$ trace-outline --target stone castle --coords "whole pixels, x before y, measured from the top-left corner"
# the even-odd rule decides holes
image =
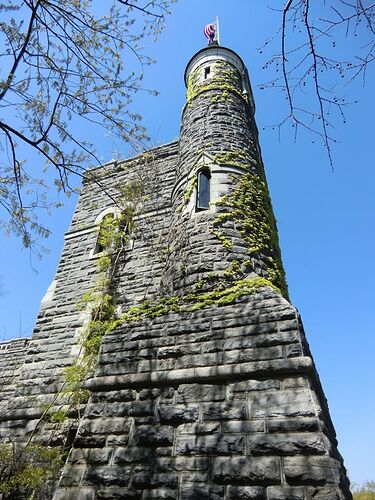
[[[64,465],[40,498],[59,500],[130,499],[217,500],[253,499],[334,500],[352,498],[327,405],[297,309],[289,302],[274,218],[259,147],[254,102],[247,70],[239,55],[214,42],[191,57],[184,74],[187,91],[179,140],[124,161],[115,161],[88,172],[65,243],[56,276],[43,299],[32,338],[0,343],[0,434],[2,442],[28,447],[31,443],[65,450]],[[113,238],[105,243],[105,229]]]

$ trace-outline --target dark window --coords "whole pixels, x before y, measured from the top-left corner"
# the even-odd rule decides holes
[[[209,67],[205,67],[204,70],[204,79],[207,79],[210,73],[210,67],[208,66]]]
[[[209,169],[204,169],[198,172],[197,202],[197,209],[208,209],[210,200],[210,181],[211,175]]]

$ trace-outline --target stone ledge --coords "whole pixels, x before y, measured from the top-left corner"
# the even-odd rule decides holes
[[[136,374],[95,377],[88,380],[86,386],[90,391],[95,392],[106,390],[111,391],[131,387],[147,387],[185,383],[210,382],[218,383],[221,381],[244,379],[252,377],[264,377],[270,373],[275,374],[305,373],[313,370],[313,365],[311,357],[306,357],[250,362],[237,365],[226,365],[161,371]]]

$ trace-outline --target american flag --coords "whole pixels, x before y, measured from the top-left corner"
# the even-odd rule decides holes
[[[214,37],[216,32],[216,24],[207,24],[204,29],[204,34],[209,40],[213,40]]]

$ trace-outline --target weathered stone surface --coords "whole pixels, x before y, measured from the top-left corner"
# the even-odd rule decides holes
[[[191,404],[189,405],[165,405],[157,407],[157,413],[159,417],[161,423],[174,423],[193,422],[198,420],[199,414],[199,406]]]
[[[304,487],[292,487],[285,485],[281,486],[271,486],[267,488],[267,500],[284,500],[286,499],[291,500],[305,500],[306,496]]]
[[[173,427],[164,426],[160,427],[156,427],[151,425],[144,425],[136,428],[134,432],[134,438],[136,443],[140,446],[167,446],[172,444],[173,442],[174,431]]]
[[[181,436],[176,439],[176,453],[189,455],[192,454],[206,454],[219,455],[240,454],[244,452],[245,446],[245,441],[243,436],[233,435],[218,435],[198,436]]]
[[[266,489],[263,487],[239,486],[229,486],[227,490],[228,500],[262,500],[266,499]]]
[[[131,488],[117,487],[110,487],[106,488],[97,490],[96,498],[104,500],[118,499],[127,500],[140,500],[142,497],[142,492],[135,490]],[[81,497],[78,496],[74,499],[76,500]]]
[[[83,484],[101,485],[112,486],[126,486],[129,484],[130,476],[131,471],[130,468],[114,466],[104,466],[102,467],[89,467],[84,476],[83,480]]]
[[[166,473],[162,474],[134,474],[132,481],[133,487],[140,489],[151,489],[160,486],[172,488],[176,488],[178,484],[178,476]]]
[[[230,457],[226,458],[215,458],[213,465],[213,478],[215,482],[227,484],[242,484],[246,485],[261,484],[276,484],[280,482],[281,473],[279,460],[277,458],[265,457],[258,457],[254,458],[250,457]]]
[[[117,447],[114,452],[113,460],[114,464],[128,464],[141,462],[144,464],[152,463],[155,458],[155,454],[152,449],[146,448],[141,448],[136,446],[134,447]]]
[[[295,457],[291,458],[287,457],[283,460],[283,469],[286,479],[289,484],[300,484],[304,485],[325,484],[339,484],[339,472],[341,467],[339,462],[330,457],[309,457]]]
[[[80,486],[80,487],[61,488],[56,492],[54,496],[54,500],[77,500],[78,498],[84,500],[95,500],[96,496],[96,488],[89,488]]]
[[[311,417],[304,418],[288,418],[290,419],[276,418],[267,420],[267,429],[269,433],[276,432],[311,431],[315,431],[319,430],[319,422],[317,418]]]
[[[342,491],[338,486],[328,486],[326,487],[320,487],[316,488],[308,487],[306,489],[306,496],[307,500],[344,500],[345,496]]]
[[[234,421],[222,422],[222,428],[224,433],[247,433],[245,434],[256,432],[265,432],[265,424],[264,420],[232,420]]]
[[[143,492],[143,500],[153,499],[154,500],[175,500],[179,497],[179,493],[178,491],[165,488],[158,488],[151,490],[147,490]]]
[[[203,415],[203,420],[218,420],[241,419],[246,419],[246,406],[243,402],[238,403],[234,402],[232,403],[218,403],[206,404],[202,405]]]
[[[116,185],[142,180],[145,198],[139,205],[142,213],[135,213],[132,241],[118,261],[112,287],[119,313],[165,296],[203,290],[216,280],[222,287],[229,268],[243,267],[237,276],[269,276],[270,257],[278,258],[278,243],[271,240],[269,248],[249,253],[249,243],[244,237],[241,223],[226,219],[219,228],[228,244],[212,232],[216,218],[227,209],[214,201],[233,192],[241,176],[250,172],[264,181],[251,100],[245,69],[233,66],[236,55],[228,51],[230,62],[222,76],[227,86],[225,92],[205,81],[203,91],[189,96],[189,102],[184,108],[180,140],[124,162],[113,162],[100,168],[100,178],[106,190],[87,176],[66,241],[55,281],[44,299],[32,339],[0,344],[0,438],[23,442],[32,433],[40,444],[73,446],[53,500],[140,499],[208,500],[261,499],[351,499],[342,465],[338,460],[335,436],[324,397],[296,309],[270,286],[227,303],[209,304],[202,309],[169,312],[121,325],[103,337],[96,372],[87,383],[91,399],[77,410],[70,408],[63,392],[65,368],[82,354],[80,339],[92,312],[76,309],[82,294],[93,289],[98,278],[96,249],[99,217],[116,206],[119,194]],[[211,168],[211,206],[206,210],[196,210],[196,178],[199,168]],[[40,419],[47,404],[52,404],[51,412],[63,408],[70,416],[61,428],[47,419]],[[212,62],[211,76],[221,69]],[[265,209],[270,210],[270,201],[265,193]],[[214,46],[215,54],[225,49]]]
[[[280,434],[259,434],[248,437],[248,445],[253,455],[263,455],[267,454],[276,455],[317,454],[323,454],[326,450],[326,444],[322,434],[314,433],[284,433]]]
[[[218,385],[196,384],[183,384],[178,387],[177,398],[177,402],[204,401],[223,401],[225,398],[225,391],[223,386]]]
[[[224,497],[224,488],[219,486],[214,485],[200,484],[188,483],[184,483],[181,488],[181,500],[222,500]]]

